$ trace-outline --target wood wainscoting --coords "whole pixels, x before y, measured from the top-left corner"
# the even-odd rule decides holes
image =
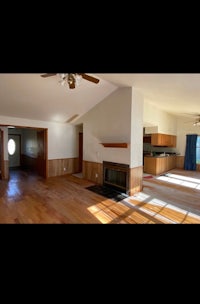
[[[185,157],[183,156],[176,156],[176,168],[180,169],[184,169],[184,161]]]
[[[48,160],[48,177],[60,176],[62,175],[76,173],[78,172],[78,168],[79,166],[78,162],[78,158],[67,158],[63,159],[58,159]]]
[[[8,160],[4,160],[2,164],[2,167],[1,171],[2,169],[2,174],[1,178],[7,180],[9,179],[9,161]]]
[[[196,171],[200,171],[200,164],[197,164],[196,169]]]
[[[143,185],[143,166],[141,166],[134,168],[130,168],[130,177],[129,181],[130,185],[130,194],[128,195],[132,196],[136,193],[142,191]]]
[[[184,163],[185,157],[183,156],[176,156],[176,168],[179,169],[184,169]],[[196,167],[196,171],[200,171],[200,164],[197,164]]]
[[[83,178],[88,179],[86,180],[93,181],[95,183],[102,185],[103,181],[103,165],[104,164],[95,162],[87,161],[83,161]]]

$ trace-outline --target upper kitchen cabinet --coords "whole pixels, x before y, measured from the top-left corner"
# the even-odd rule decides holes
[[[151,145],[154,146],[173,147],[176,147],[176,136],[172,135],[157,133],[155,133],[151,135]]]

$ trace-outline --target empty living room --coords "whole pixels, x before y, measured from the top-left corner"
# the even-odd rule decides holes
[[[200,74],[118,73],[111,74],[69,73],[0,73],[0,80],[0,224],[173,224],[200,224],[200,115],[198,101],[200,97]]]

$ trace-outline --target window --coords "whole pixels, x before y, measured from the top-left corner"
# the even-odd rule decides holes
[[[200,136],[197,136],[196,149],[196,163],[199,164],[200,164]]]
[[[8,151],[9,155],[14,155],[14,154],[16,150],[16,145],[14,140],[13,139],[9,139],[8,144]]]

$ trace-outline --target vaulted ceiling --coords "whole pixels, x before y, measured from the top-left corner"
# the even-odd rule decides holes
[[[100,79],[99,83],[95,84],[84,79],[81,80],[80,85],[73,89],[69,89],[69,86],[60,86],[58,75],[46,78],[42,78],[39,74],[35,73],[21,74],[0,74],[0,115],[30,119],[61,122],[65,122],[75,115],[81,116],[110,94],[119,87],[134,87],[140,91],[144,96],[145,100],[170,113],[183,116],[192,113],[200,113],[200,74],[142,74],[136,73],[122,74],[113,74],[109,73],[103,74],[87,74]]]
[[[172,73],[174,74],[166,73],[147,73],[149,74],[141,73],[130,73],[128,74],[96,74],[100,77],[119,86],[132,86],[140,90],[144,97],[145,101],[149,102],[153,104],[159,108],[176,115],[184,116],[188,113],[200,113],[200,74],[184,74]]]

